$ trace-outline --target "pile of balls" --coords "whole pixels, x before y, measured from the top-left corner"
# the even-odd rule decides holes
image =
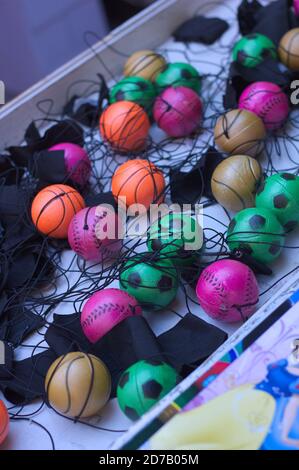
[[[110,288],[102,289],[91,296],[84,305],[81,315],[81,324],[83,332],[91,343],[95,343],[119,323],[128,317],[142,314],[141,307],[159,310],[169,305],[175,298],[179,283],[178,276],[179,270],[193,263],[200,256],[200,250],[189,251],[188,246],[201,236],[201,231],[195,219],[189,215],[169,214],[154,222],[148,234],[148,253],[137,255],[129,259],[124,265],[120,274],[120,289]],[[60,239],[67,238],[72,249],[85,261],[102,262],[118,255],[122,245],[118,234],[119,218],[115,212],[104,206],[86,207],[83,199],[77,189],[66,185],[57,184],[46,187],[37,194],[32,203],[31,216],[37,230],[47,236]],[[100,412],[110,398],[111,388],[111,379],[108,369],[100,359],[89,354],[73,352],[58,358],[49,369],[45,383],[45,390],[48,404],[59,413],[77,420],[89,417]],[[174,387],[179,379],[175,370],[167,364],[153,361],[142,361],[130,367],[122,376],[117,392],[120,406],[129,418],[136,419],[151,407]],[[162,200],[165,183],[163,173],[146,160],[134,160],[121,165],[116,171],[112,181],[112,189],[116,199],[127,196],[127,206],[141,201],[147,209],[152,202]],[[115,228],[115,237],[108,236],[107,226]],[[77,147],[67,147],[68,155],[72,158],[72,152],[78,152]],[[86,160],[86,153],[81,149],[82,159]]]
[[[120,289],[107,288],[93,294],[84,305],[81,316],[82,330],[91,343],[95,343],[109,332],[115,326],[128,317],[142,314],[141,307],[159,310],[169,305],[175,298],[178,288],[178,269],[189,265],[199,256],[200,250],[195,253],[185,250],[188,243],[192,243],[193,239],[201,236],[201,231],[195,219],[187,215],[181,216],[167,215],[152,225],[148,237],[148,253],[130,258],[120,271]],[[83,197],[76,188],[62,184],[55,184],[44,188],[35,197],[32,203],[31,214],[33,223],[38,231],[48,237],[59,239],[68,239],[71,248],[85,261],[103,262],[118,255],[122,245],[118,231],[120,220],[115,212],[104,206],[86,207]],[[77,420],[89,417],[100,412],[110,398],[111,388],[111,379],[108,369],[100,359],[89,354],[73,352],[58,358],[48,370],[45,383],[45,390],[48,404],[59,413]],[[178,378],[176,371],[168,364],[151,361],[143,361],[134,365],[123,374],[118,389],[119,404],[129,418],[135,419],[150,408],[176,385]],[[116,170],[112,182],[112,190],[116,199],[127,198],[126,203],[129,207],[135,203],[143,204],[147,209],[152,202],[162,202],[165,185],[164,175],[154,165],[145,160],[132,160],[122,165]],[[66,143],[61,146],[65,153],[70,174],[75,175],[75,168],[81,165],[90,169],[90,163],[86,151],[76,145]],[[85,182],[90,173],[80,171],[82,186]],[[107,233],[107,227],[114,227],[114,237]],[[74,179],[75,184],[79,184],[79,179]],[[73,167],[69,162],[75,162]]]
[[[248,156],[232,156],[220,164],[215,170],[212,181],[212,186],[214,194],[223,206],[237,212],[230,222],[227,233],[226,241],[230,250],[239,252],[250,256],[259,263],[268,265],[279,257],[283,248],[286,234],[295,228],[299,221],[299,177],[289,173],[279,173],[260,180],[259,186],[255,188],[253,183],[258,181],[256,176],[260,174],[257,161]],[[259,297],[258,285],[253,271],[247,266],[239,261],[225,259],[213,263],[203,270],[198,282],[196,292],[200,303],[204,311],[213,318],[221,321],[230,322],[244,321],[254,313]],[[232,181],[236,174],[240,179],[236,185]],[[246,173],[252,185],[246,186]],[[225,178],[227,183],[231,181],[231,185],[222,183]],[[240,211],[240,202],[245,208]],[[229,169],[230,165],[233,171]]]
[[[250,256],[260,263],[268,264],[277,259],[282,251],[286,234],[295,228],[299,221],[299,177],[288,173],[274,174],[264,180],[261,167],[256,159],[262,151],[267,132],[281,128],[287,120],[290,110],[288,97],[278,85],[268,82],[256,82],[249,85],[241,94],[238,108],[225,113],[218,119],[214,131],[215,142],[219,149],[230,156],[217,166],[212,176],[211,185],[213,194],[218,203],[228,210],[237,213],[232,219],[227,232],[227,244],[231,251],[238,250]],[[201,305],[207,314],[218,320],[232,322],[246,319],[253,313],[258,300],[258,286],[252,270],[238,261],[230,260],[221,260],[207,267],[200,276],[196,291]],[[252,68],[261,64],[267,59],[278,60],[292,71],[299,71],[299,28],[295,28],[286,33],[282,38],[277,51],[274,44],[268,37],[256,33],[242,37],[233,48],[233,60],[244,67]]]
[[[113,87],[110,92],[110,104],[102,114],[100,121],[100,132],[104,141],[108,142],[113,149],[120,153],[133,153],[142,151],[146,147],[152,116],[157,124],[169,137],[184,137],[189,135],[199,128],[202,118],[202,104],[199,94],[201,87],[201,77],[194,67],[186,63],[168,63],[161,55],[149,50],[135,52],[128,60],[124,68],[124,78]]]
[[[240,96],[239,107],[220,116],[214,130],[216,146],[229,156],[216,167],[211,180],[214,198],[226,209],[236,213],[228,228],[227,241],[230,250],[241,250],[263,264],[276,260],[283,248],[285,234],[294,228],[299,220],[299,177],[286,173],[276,174],[264,179],[261,167],[256,158],[262,151],[267,132],[282,128],[290,111],[288,97],[277,85],[267,82],[257,82],[248,86]],[[195,68],[188,64],[166,62],[162,56],[152,51],[139,51],[130,57],[124,68],[125,77],[110,90],[110,103],[100,117],[100,132],[103,139],[118,153],[136,153],[146,148],[152,118],[170,137],[185,137],[197,130],[202,120],[201,77]],[[82,330],[89,341],[94,344],[126,318],[142,314],[142,308],[157,311],[169,306],[174,300],[178,290],[180,272],[198,262],[202,250],[190,250],[188,244],[201,237],[202,230],[192,215],[171,213],[153,222],[147,236],[147,252],[133,256],[120,268],[119,289],[113,288],[102,289],[91,296],[83,306],[81,317]],[[33,200],[31,212],[32,220],[38,231],[49,237],[68,240],[73,251],[86,261],[102,262],[118,256],[122,246],[119,230],[121,221],[115,212],[104,206],[87,207],[78,190],[68,185],[57,184],[46,187]],[[95,356],[79,352],[73,352],[57,359],[48,370],[45,387],[48,404],[59,413],[77,420],[98,414],[108,401],[111,393],[111,377],[105,364]],[[254,313],[259,299],[259,290],[255,274],[246,264],[230,259],[222,259],[211,264],[201,272],[195,291],[203,310],[212,318],[226,322],[244,321]],[[146,360],[135,363],[123,373],[118,384],[117,395],[120,407],[129,418],[135,420],[152,407],[178,383],[179,378],[176,371],[166,363]],[[163,202],[166,183],[163,172],[148,160],[137,158],[124,163],[117,168],[112,179],[112,192],[116,200],[128,208],[135,206],[148,210],[151,204]],[[234,47],[233,59],[244,67],[256,67],[267,58],[278,59],[291,70],[299,71],[299,29],[293,29],[283,37],[277,51],[272,41],[264,35],[256,34],[243,37]],[[85,185],[91,175],[91,163],[85,150],[73,144],[63,143],[49,150],[64,150],[66,171],[77,189]],[[0,443],[5,437],[8,427],[8,414],[0,401]],[[114,230],[112,236],[106,229],[112,226]]]

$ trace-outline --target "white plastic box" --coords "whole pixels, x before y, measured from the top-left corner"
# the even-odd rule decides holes
[[[153,49],[166,43],[174,30],[186,20],[195,15],[197,11],[208,16],[218,16],[220,8],[223,19],[227,12],[229,21],[239,2],[238,0],[228,0],[224,2],[218,2],[198,0],[160,0],[115,30],[104,39],[93,46],[93,50],[87,50],[63,66],[8,104],[0,109],[0,152],[8,146],[21,143],[25,130],[32,120],[42,119],[46,115],[40,110],[42,102],[46,110],[49,99],[53,104],[52,113],[61,113],[66,102],[69,86],[79,81],[96,79],[96,74],[101,73],[108,79],[110,78],[102,63],[109,64],[109,70],[115,75],[121,75],[125,58],[114,51],[122,51],[126,54],[142,49]],[[44,408],[35,419],[47,427],[52,434],[58,449],[108,449],[119,434],[92,429],[83,425],[66,420],[56,415],[53,411]],[[37,428],[26,423],[12,423],[10,437],[5,445],[7,449],[49,449],[49,438]],[[118,430],[127,430],[131,423],[119,412],[115,400],[109,404],[102,417],[93,419],[92,424],[102,427]],[[290,250],[276,267],[276,276],[267,281],[271,286],[277,278],[298,266],[298,250]],[[271,301],[257,316],[241,328],[240,335],[251,328],[263,317],[271,313]],[[286,285],[297,283],[299,273],[295,273],[287,283],[283,280],[274,290],[276,294],[279,289],[285,289]],[[78,82],[72,89],[72,94],[80,95],[87,85]],[[143,426],[149,417],[145,416],[137,427]],[[206,320],[208,318],[199,311],[193,313],[198,314]],[[161,319],[163,327],[167,329],[167,322]],[[229,345],[225,345],[221,348],[222,352]],[[35,408],[29,406],[28,412]],[[159,413],[154,409],[151,414]],[[56,312],[61,313],[57,307]]]

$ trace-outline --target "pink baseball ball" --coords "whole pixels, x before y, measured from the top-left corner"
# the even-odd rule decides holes
[[[92,261],[96,262],[105,261],[116,256],[119,252],[122,245],[121,241],[118,237],[118,232],[120,221],[117,214],[113,210],[103,206],[98,206],[83,209],[76,214],[71,221],[68,231],[68,240],[71,247],[77,254],[87,261]]]
[[[84,306],[81,315],[81,325],[84,333],[91,343],[95,343],[111,330],[115,326],[127,318],[133,316],[140,315],[142,311],[135,298],[123,291],[115,288],[108,288],[97,292],[91,296]]]
[[[202,120],[202,102],[196,92],[189,88],[185,87],[169,87],[156,99],[153,111],[154,118],[158,126],[170,136],[173,137],[184,137],[189,135],[198,128]]]
[[[196,293],[203,310],[210,316],[215,319],[230,323],[236,322],[247,319],[254,313],[256,304],[259,298],[259,290],[256,278],[252,270],[244,264],[238,261],[226,259],[218,261],[213,263],[205,269],[200,276],[196,289]]]
[[[290,109],[288,96],[284,93],[278,85],[268,82],[256,82],[246,87],[246,88],[241,95],[239,101],[239,108],[247,110],[252,112],[259,116],[263,121],[268,130],[275,130],[281,127],[287,119]]]
[[[295,12],[296,16],[299,16],[299,0],[293,0],[293,5]]]
[[[82,186],[86,184],[89,179],[91,172],[91,165],[89,157],[87,153],[83,148],[78,145],[71,143],[61,143],[49,148],[49,151],[64,151],[64,157],[67,174],[68,174],[70,179],[76,183]]]

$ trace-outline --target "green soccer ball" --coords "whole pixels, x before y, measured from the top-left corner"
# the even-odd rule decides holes
[[[227,236],[227,243],[231,251],[235,249],[243,250],[261,263],[269,263],[275,260],[280,254],[282,250],[284,242],[284,229],[274,214],[266,208],[249,208],[238,212],[229,225]]]
[[[269,58],[276,59],[278,58],[277,54],[277,50],[275,45],[271,39],[266,36],[261,34],[255,33],[242,37],[235,45],[233,49],[233,60],[246,67],[251,68],[255,67],[263,62],[264,60]]]
[[[170,213],[158,219],[158,220],[151,225],[148,235],[147,245],[150,252],[156,252],[170,260],[179,268],[190,266],[197,261],[200,255],[203,241],[203,232],[196,219],[186,214],[174,213]]]
[[[157,90],[161,93],[165,89],[171,86],[174,87],[178,87],[182,86],[192,88],[195,92],[199,93],[201,89],[201,83],[202,79],[197,70],[192,66],[186,63],[181,63],[170,63],[163,72],[162,72],[157,76],[156,81]]]
[[[146,111],[150,113],[157,95],[155,87],[152,82],[143,78],[139,77],[127,77],[119,82],[111,89],[110,94],[110,104],[120,101],[130,101],[135,103],[143,107]]]
[[[142,360],[132,365],[122,374],[117,387],[117,397],[120,408],[129,419],[136,421],[174,388],[179,383],[179,377],[175,369],[164,362],[155,360]]]
[[[135,297],[140,305],[151,310],[159,310],[168,306],[174,299],[177,293],[178,287],[178,278],[176,269],[171,261],[165,258],[155,256],[149,253],[143,253],[130,258],[125,264],[120,273],[120,287],[131,295]]]
[[[266,208],[272,211],[283,226],[286,232],[293,230],[299,222],[299,177],[295,175],[287,173],[282,173],[278,174],[275,174],[267,178],[264,182],[258,189],[256,197],[256,206]]]

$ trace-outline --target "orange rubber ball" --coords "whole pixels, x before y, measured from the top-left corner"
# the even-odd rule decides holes
[[[115,150],[122,153],[133,152],[137,152],[145,148],[150,127],[150,121],[145,111],[138,104],[127,101],[119,101],[107,107],[100,117],[100,133],[103,139],[109,143],[112,147]]]
[[[0,445],[3,443],[7,436],[9,429],[9,416],[6,408],[3,402],[0,399]]]
[[[118,167],[112,178],[112,193],[116,199],[125,197],[127,207],[133,204],[140,204],[145,206],[147,210],[152,203],[156,204],[161,203],[164,199],[165,180],[162,171],[159,169],[152,163],[146,160],[138,159],[134,160],[129,160]]]
[[[81,195],[73,188],[69,186],[60,184],[57,184],[46,187],[37,194],[33,201],[31,209],[31,214],[32,220],[38,231],[46,235],[59,239],[67,238],[69,225],[74,215],[86,206]]]

